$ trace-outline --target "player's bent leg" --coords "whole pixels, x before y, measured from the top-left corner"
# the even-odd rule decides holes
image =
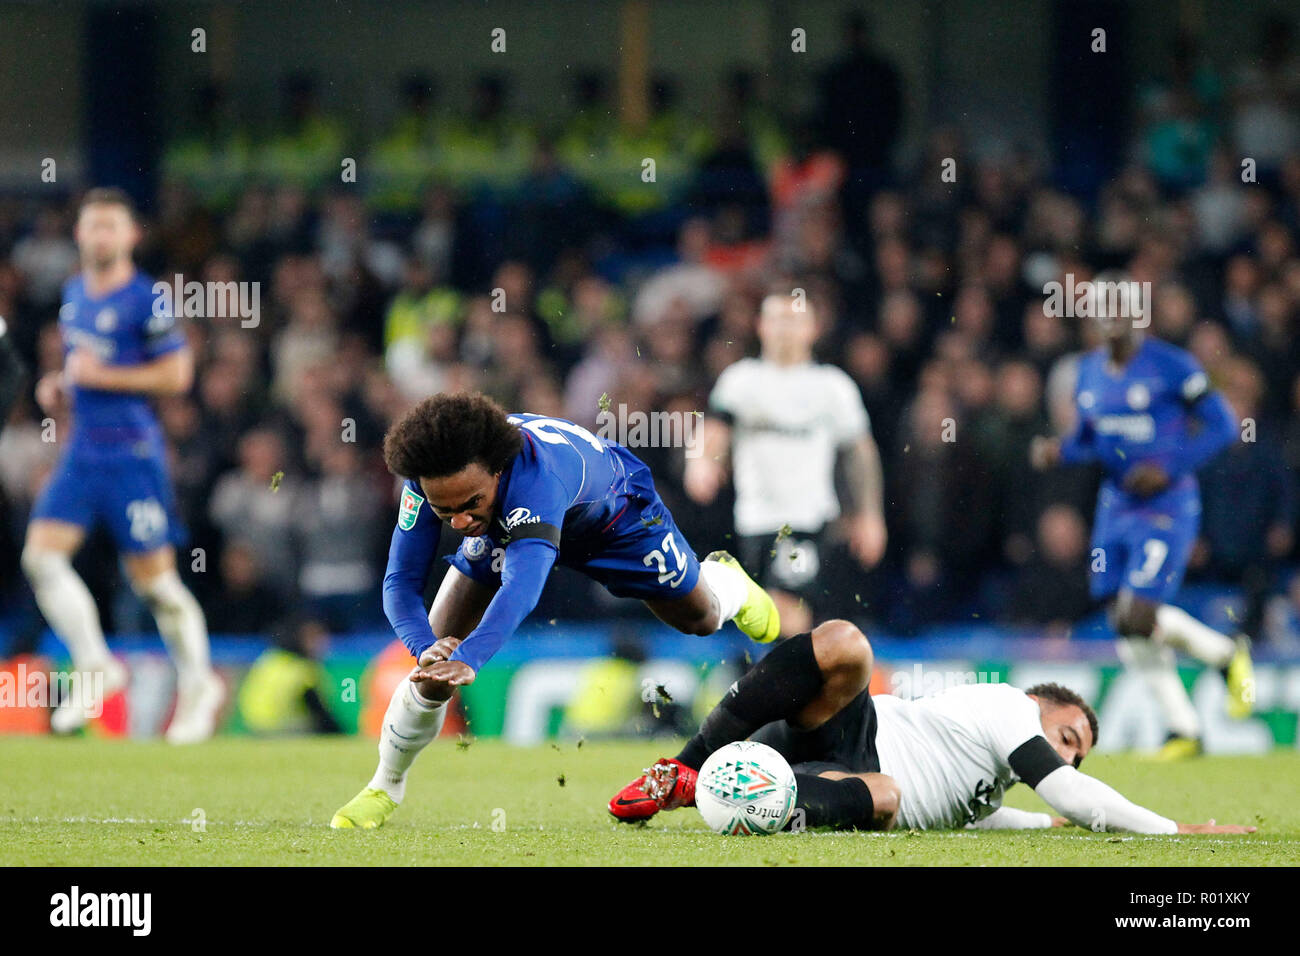
[[[696,771],[711,753],[731,742],[745,739],[765,725],[783,720],[804,731],[818,728],[855,699],[869,684],[873,658],[868,641],[858,628],[847,621],[833,620],[780,643],[733,685],[676,758],[660,761],[615,795],[609,806],[610,813],[623,822],[644,820],[660,810],[692,805]]]
[[[828,827],[837,829],[884,830],[892,828],[896,823],[901,792],[893,778],[883,773],[852,773],[829,770],[816,775],[796,773],[798,793],[796,811],[803,810],[802,824],[808,828]]]
[[[374,828],[382,825],[403,800],[407,775],[417,756],[441,731],[446,715],[446,704],[455,690],[444,682],[426,681],[413,682],[405,678],[395,687],[381,726],[378,766],[369,784],[333,815],[331,828]],[[429,621],[433,633],[440,638],[469,635],[478,624],[497,589],[474,579],[453,567],[448,569],[430,610]]]
[[[759,643],[775,641],[781,630],[780,613],[768,593],[750,578],[738,561],[725,551],[714,551],[700,565],[700,576],[695,588],[686,597],[666,600],[654,598],[644,600],[648,608],[665,623],[684,633],[706,636],[718,630],[729,620],[733,620],[742,633]]]
[[[1243,634],[1237,635],[1235,639],[1215,630],[1174,605],[1161,604],[1156,613],[1156,626],[1153,636],[1158,642],[1188,654],[1222,673],[1227,688],[1226,709],[1232,719],[1244,719],[1252,713],[1254,702],[1254,678],[1249,639]]]
[[[1130,590],[1126,589],[1120,591],[1110,611],[1113,625],[1118,633],[1127,637],[1136,637],[1149,638],[1154,634],[1157,621],[1157,612],[1159,605],[1155,602],[1141,597]]]
[[[124,556],[124,564],[133,589],[150,610],[177,669],[177,701],[174,715],[165,737],[172,744],[189,744],[208,740],[215,731],[220,710],[226,696],[224,685],[211,667],[209,642],[205,616],[200,605],[178,575],[173,547],[166,546],[149,551]]]
[[[50,717],[54,733],[70,733],[82,727],[90,717],[99,711],[103,700],[127,685],[126,669],[112,657],[105,641],[97,608],[88,588],[72,566],[72,557],[84,541],[85,533],[82,527],[61,521],[38,519],[29,525],[20,563],[36,598],[38,606],[52,629],[68,648],[76,675],[95,675],[75,697],[61,704]]]
[[[85,532],[81,527],[57,521],[37,520],[30,523],[20,560],[21,566],[32,588],[39,608],[58,637],[68,646],[76,669],[100,669],[109,657],[96,606],[88,588],[72,566],[72,558],[84,542]]]
[[[869,641],[859,628],[847,621],[834,619],[817,626],[811,633],[814,656],[823,679],[823,684],[817,696],[793,718],[788,718],[791,724],[801,729],[809,730],[821,726],[855,699],[869,685],[874,663],[874,657]]]
[[[1165,719],[1170,736],[1156,756],[1163,760],[1177,760],[1197,755],[1201,752],[1199,718],[1177,671],[1174,650],[1154,639],[1159,604],[1123,589],[1111,610],[1112,625],[1121,637],[1117,644],[1120,660],[1143,678],[1156,701]]]
[[[369,784],[333,815],[330,826],[336,829],[348,828],[371,829],[382,826],[404,798],[407,774],[417,756],[441,731],[446,715],[446,702],[452,691],[445,684],[433,691],[445,694],[440,701],[423,697],[420,688],[433,682],[426,681],[418,683],[404,678],[395,688],[383,719],[379,744],[379,765]]]
[[[1251,715],[1254,708],[1256,694],[1254,673],[1249,640],[1245,635],[1238,635],[1235,642],[1234,653],[1223,673],[1227,689],[1226,707],[1230,718],[1241,720]]]
[[[1170,604],[1161,604],[1155,611],[1156,619],[1153,637],[1160,642],[1188,654],[1213,668],[1222,670],[1229,666],[1237,647],[1233,639],[1200,622],[1182,609]]]
[[[719,601],[702,574],[694,589],[688,594],[679,598],[665,599],[649,598],[642,601],[659,620],[682,633],[706,637],[720,628],[720,621],[725,623],[726,618],[720,618]]]

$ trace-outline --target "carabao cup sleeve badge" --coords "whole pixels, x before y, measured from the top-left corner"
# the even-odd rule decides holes
[[[418,518],[419,510],[425,499],[408,487],[404,487],[400,503],[398,525],[401,530],[408,531],[414,527]]]

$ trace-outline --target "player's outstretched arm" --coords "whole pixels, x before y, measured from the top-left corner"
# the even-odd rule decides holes
[[[424,501],[407,488],[403,494],[403,509],[408,508],[408,501],[415,506],[414,519],[400,518],[392,536],[382,591],[382,604],[385,615],[397,636],[416,659],[437,640],[423,604],[423,592],[437,549],[441,532],[440,524]]]
[[[480,669],[516,630],[526,617],[536,606],[558,553],[556,546],[541,537],[526,537],[507,545],[502,568],[501,586],[488,605],[479,624],[458,646],[448,660],[435,663],[415,674],[411,678],[444,681],[454,686],[461,686],[472,682]]]
[[[156,395],[182,394],[188,391],[193,383],[194,371],[193,357],[188,348],[175,349],[153,360],[133,365],[114,365],[105,363],[90,350],[78,348],[70,352],[65,363],[64,376],[69,383],[86,388],[108,391]]]
[[[1147,834],[1200,833],[1247,833],[1255,831],[1255,827],[1219,825],[1212,821],[1206,824],[1182,824],[1159,815],[1128,800],[1108,785],[1065,764],[1043,777],[1034,789],[1051,806],[1075,824],[1097,831],[1122,831]]]

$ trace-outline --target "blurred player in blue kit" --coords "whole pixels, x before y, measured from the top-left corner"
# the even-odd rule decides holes
[[[107,697],[126,686],[127,671],[109,652],[92,595],[71,564],[89,530],[102,521],[113,536],[132,587],[149,608],[177,667],[178,691],[175,713],[165,736],[172,743],[193,743],[211,736],[225,692],[211,668],[206,623],[202,609],[178,576],[174,547],[183,533],[175,514],[162,433],[149,400],[154,396],[185,393],[193,381],[193,358],[170,310],[157,309],[152,280],[137,270],[131,256],[141,234],[130,199],[117,189],[89,190],[81,204],[75,231],[82,271],[66,283],[58,322],[65,349],[64,370],[44,376],[37,384],[37,400],[54,419],[70,415],[70,433],[56,434],[63,451],[50,479],[34,505],[20,561],[44,617],[69,650],[75,672],[88,676],[86,691],[63,703],[52,715],[52,729],[64,734],[79,729]]]
[[[1034,466],[1043,469],[1062,463],[1098,463],[1104,472],[1093,528],[1091,590],[1094,599],[1106,600],[1121,659],[1144,678],[1166,721],[1169,737],[1158,756],[1176,760],[1200,753],[1201,723],[1176,668],[1175,650],[1182,651],[1223,672],[1228,690],[1227,706],[1230,716],[1243,719],[1252,709],[1254,686],[1247,639],[1224,636],[1170,603],[1180,586],[1200,527],[1201,501],[1195,471],[1237,438],[1237,427],[1229,408],[1191,354],[1145,334],[1138,321],[1113,317],[1099,318],[1104,344],[1081,358],[1075,392],[1077,423],[1065,439],[1038,438],[1030,449]]]
[[[384,440],[384,456],[390,471],[405,480],[384,583],[384,610],[391,624],[419,664],[393,694],[381,730],[379,766],[370,783],[332,817],[332,828],[372,828],[382,825],[403,798],[407,774],[417,754],[440,733],[448,701],[456,688],[468,684],[534,608],[554,564],[578,569],[617,596],[641,599],[660,620],[683,633],[708,636],[732,619],[750,639],[766,643],[776,638],[781,624],[775,604],[729,553],[718,551],[699,561],[656,492],[649,469],[626,448],[565,420],[529,414],[508,415],[492,401],[479,394],[440,394],[425,400],[392,426]],[[445,524],[464,536],[427,615],[422,596]]]

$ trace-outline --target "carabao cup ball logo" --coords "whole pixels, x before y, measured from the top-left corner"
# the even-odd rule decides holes
[[[788,822],[797,798],[797,788],[793,772],[785,758],[772,748],[754,741],[740,741],[725,746],[710,756],[700,769],[696,790],[697,806],[706,823],[718,833],[730,835],[757,835],[778,832]]]

